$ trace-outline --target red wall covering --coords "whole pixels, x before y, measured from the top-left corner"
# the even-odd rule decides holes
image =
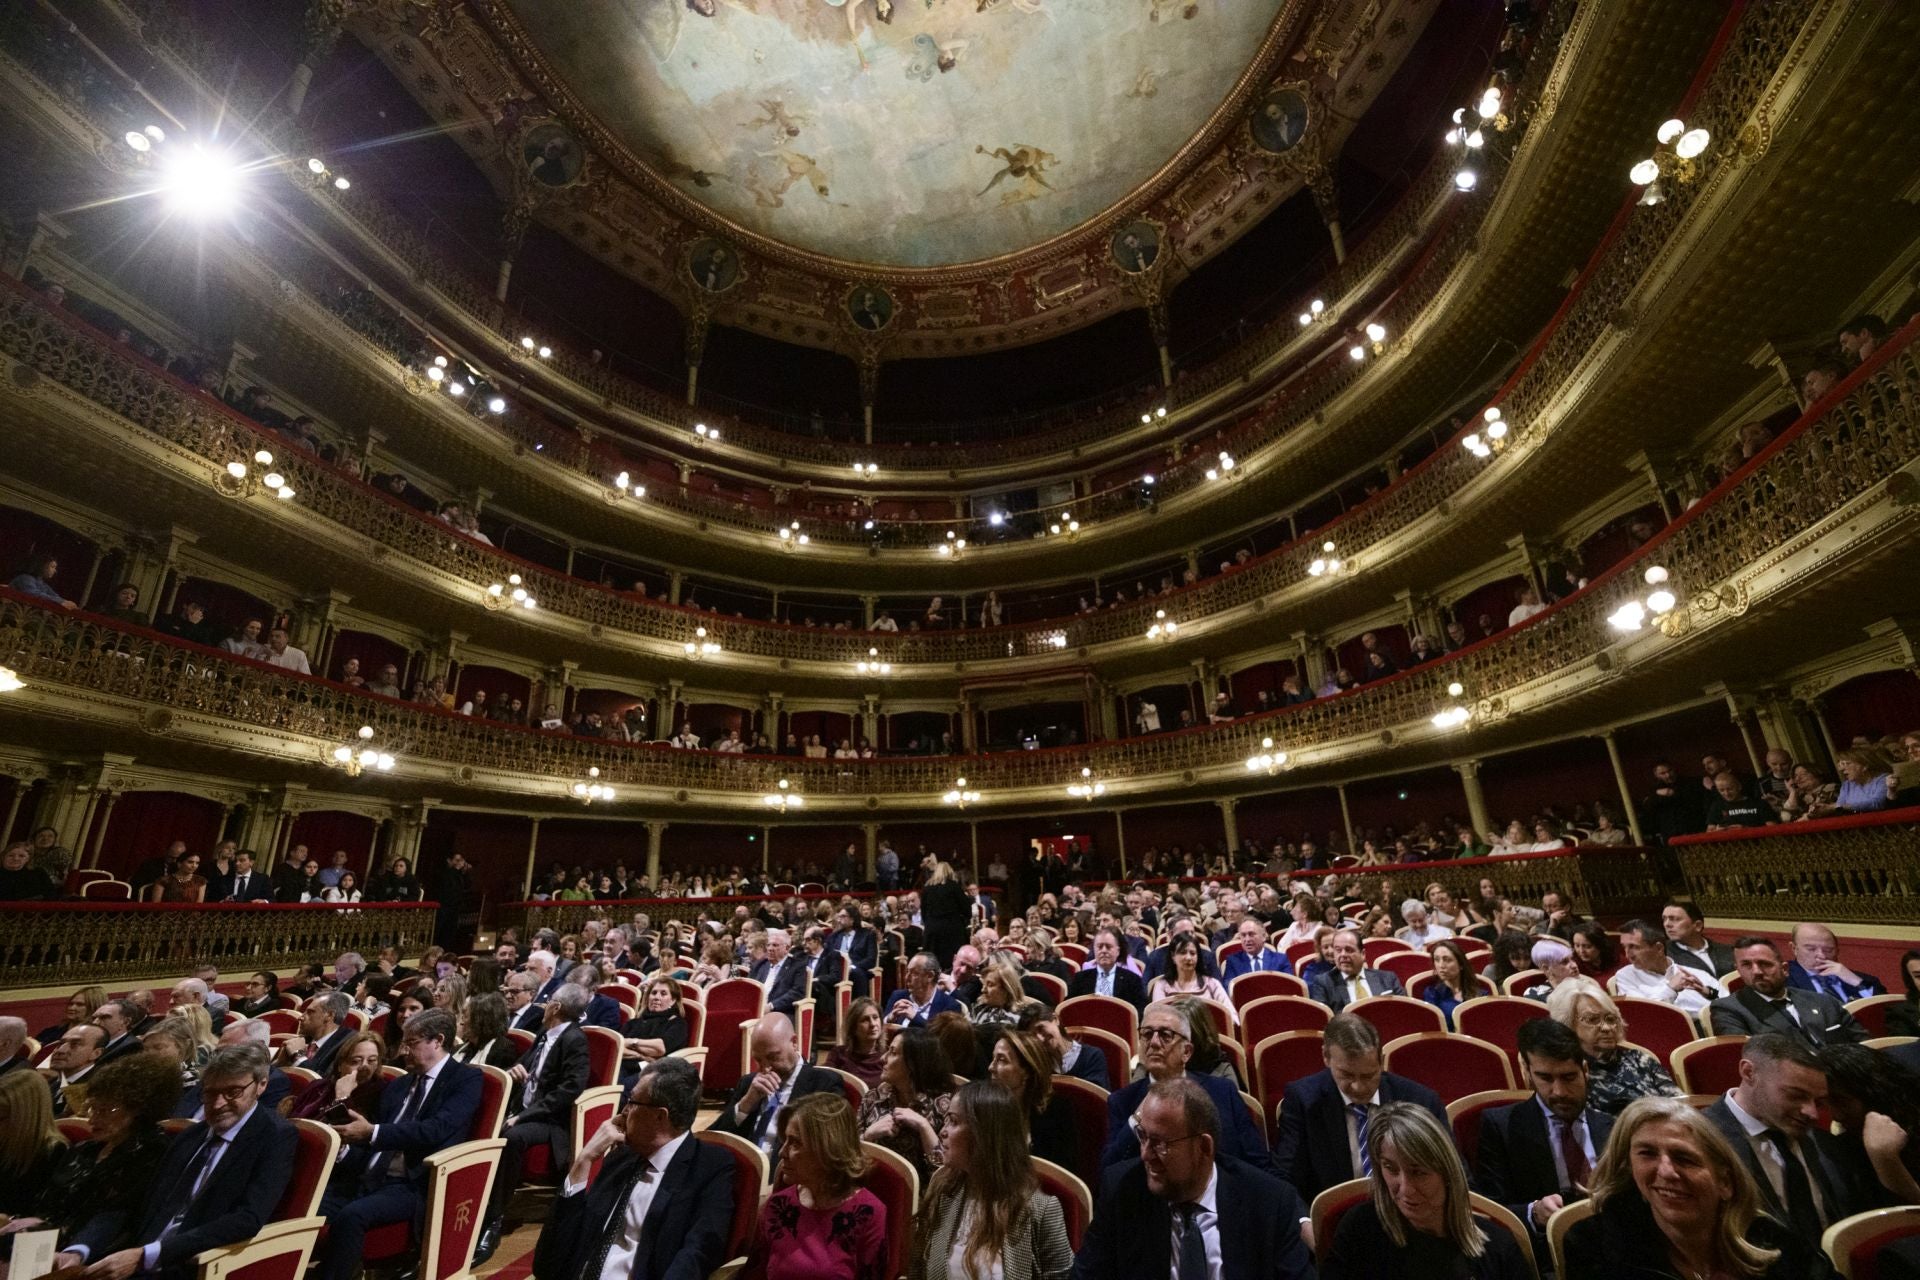
[[[296,817],[292,825],[288,851],[301,844],[307,844],[310,856],[318,861],[323,868],[331,865],[332,855],[337,849],[348,853],[348,865],[365,884],[371,875],[370,861],[379,826],[372,818],[342,811],[326,810],[302,813]]]
[[[189,849],[205,854],[219,838],[222,807],[215,801],[175,792],[159,791],[138,791],[121,794],[109,818],[98,866],[125,880],[144,860],[161,854],[176,839],[185,840]]]
[[[531,827],[529,820],[519,816],[440,810],[431,810],[421,841],[418,873],[425,884],[432,884],[437,871],[457,848],[475,866],[472,875],[475,894],[484,897],[486,904],[522,900],[527,849]]]
[[[1882,671],[1857,677],[1821,695],[1826,707],[1825,713],[1836,743],[1844,748],[1856,734],[1874,738],[1888,734],[1901,735],[1920,728],[1920,680],[1911,671]]]

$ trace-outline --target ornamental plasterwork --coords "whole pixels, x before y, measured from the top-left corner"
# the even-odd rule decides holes
[[[1162,295],[1325,169],[1373,97],[1383,88],[1435,9],[1427,0],[1283,0],[1251,62],[1201,129],[1145,180],[1102,212],[1038,243],[977,261],[923,267],[875,265],[795,246],[731,221],[696,197],[724,176],[678,160],[646,162],[599,122],[519,24],[528,6],[503,0],[388,0],[360,5],[346,21],[485,172],[519,219],[535,218],[699,318],[871,360],[873,340],[846,319],[845,298],[859,284],[883,286],[894,306],[885,330],[886,359],[983,351],[1043,340],[1141,303],[1137,287],[1107,249],[1116,229],[1142,219],[1165,228]],[[1310,104],[1304,136],[1283,156],[1255,144],[1247,114],[1279,84],[1297,87]],[[1013,183],[1025,183],[1042,197],[1049,163],[1021,150],[1034,138],[981,141],[981,157],[1005,150],[996,199]],[[694,247],[717,241],[739,256],[725,290],[695,289],[686,267]],[[808,198],[830,180],[802,165],[778,200]],[[1186,27],[1183,7],[1158,0],[1123,0],[1163,11],[1156,20]],[[722,0],[743,11],[792,8],[795,0]],[[989,0],[1014,21],[1013,0]],[[502,239],[511,246],[517,225],[505,225]],[[680,21],[704,22],[694,5]],[[780,131],[813,127],[799,118]]]

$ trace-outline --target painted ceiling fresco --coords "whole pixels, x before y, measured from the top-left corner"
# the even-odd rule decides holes
[[[831,258],[901,267],[941,266],[990,258],[1041,243],[1096,216],[1144,182],[1201,129],[1254,58],[1284,0],[511,0],[511,8],[542,56],[605,128],[681,192],[753,233]]]

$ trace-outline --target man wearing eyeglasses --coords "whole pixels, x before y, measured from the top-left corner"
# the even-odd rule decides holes
[[[1152,1085],[1188,1078],[1210,1097],[1220,1119],[1217,1143],[1219,1152],[1270,1174],[1274,1167],[1264,1136],[1252,1121],[1233,1081],[1190,1072],[1187,1068],[1193,1052],[1190,1026],[1185,1014],[1171,1003],[1150,1004],[1140,1024],[1138,1053],[1146,1075],[1109,1095],[1109,1141],[1100,1161],[1104,1171],[1140,1155],[1139,1139],[1132,1121]]]
[[[1153,1084],[1133,1117],[1141,1156],[1110,1169],[1104,1178],[1098,1205],[1072,1272],[1073,1280],[1243,1280],[1310,1280],[1316,1272],[1297,1223],[1307,1212],[1297,1193],[1283,1182],[1219,1150],[1222,1118],[1202,1080],[1188,1075]],[[1236,1095],[1232,1106],[1245,1113]]]
[[[408,1073],[389,1083],[381,1092],[378,1124],[349,1109],[349,1122],[332,1126],[351,1150],[334,1172],[320,1208],[330,1225],[319,1261],[321,1280],[346,1280],[359,1268],[366,1234],[374,1227],[395,1222],[414,1222],[425,1209],[429,1173],[426,1158],[469,1138],[482,1099],[483,1072],[451,1057],[456,1028],[452,1013],[432,1008],[409,1017],[403,1029],[402,1050],[408,1061]]]
[[[697,1068],[683,1059],[665,1058],[655,1063],[635,1084],[622,1111],[601,1126],[575,1156],[538,1243],[532,1272],[543,1280],[627,1280],[631,1277],[706,1277],[731,1255],[734,1159],[726,1149],[695,1140],[690,1132],[699,1104],[700,1080]],[[597,1177],[593,1168],[604,1159]]]
[[[192,1274],[192,1261],[200,1252],[248,1240],[270,1221],[292,1173],[297,1143],[294,1126],[259,1101],[267,1083],[269,1056],[256,1045],[218,1048],[202,1072],[200,1085],[205,1118],[174,1137],[155,1177],[135,1237],[146,1244],[99,1256],[105,1239],[117,1229],[111,1215],[95,1215],[56,1261],[57,1268],[85,1264],[87,1280],[124,1280],[136,1273],[157,1273],[168,1280],[183,1280]]]

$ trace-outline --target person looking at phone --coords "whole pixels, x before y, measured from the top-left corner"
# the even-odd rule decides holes
[[[373,1032],[356,1032],[344,1041],[334,1060],[330,1071],[294,1094],[287,1115],[294,1119],[311,1119],[326,1123],[346,1123],[349,1110],[364,1115],[378,1109],[379,1094],[384,1082],[380,1073],[385,1061],[384,1042]]]

